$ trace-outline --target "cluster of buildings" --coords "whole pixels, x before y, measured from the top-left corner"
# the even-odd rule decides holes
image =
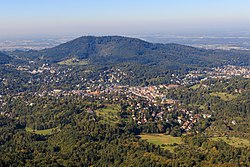
[[[185,109],[183,109],[180,111],[184,113],[183,114],[188,118],[184,121],[183,119],[178,118],[178,122],[183,124],[180,125],[182,125],[181,128],[182,129],[185,131],[187,131],[191,130],[198,121],[203,118],[203,119],[207,119],[213,117],[211,116],[213,115],[204,113],[200,114],[194,114],[194,112],[193,111],[189,111]]]
[[[183,80],[183,81],[188,80],[192,82],[191,84],[197,83],[197,81],[200,81],[205,80],[209,78],[230,78],[236,76],[241,76],[245,78],[250,78],[250,68],[241,66],[226,65],[228,66],[219,67],[210,69],[211,70],[205,70],[201,71],[201,70],[194,71],[190,71]]]
[[[51,73],[52,74],[54,74],[56,72],[56,68],[54,67],[52,67],[47,64],[43,64],[42,66],[37,69],[33,69],[32,71],[30,66],[23,65],[25,66],[18,66],[16,69],[16,70],[21,71],[26,71],[32,74],[37,74],[42,73],[47,71]]]
[[[5,99],[2,97],[4,96],[0,95],[0,116],[11,117],[13,117],[13,113],[5,110],[4,107],[7,106],[7,102],[3,100]],[[0,124],[1,126],[1,122]]]
[[[225,77],[238,76],[242,76],[246,78],[250,78],[250,69],[246,67],[236,66],[229,65],[227,66],[215,68],[213,68],[211,72],[208,73],[208,74],[216,76]]]
[[[145,126],[149,122],[153,122],[157,123],[159,122],[174,123],[178,125],[182,131],[188,131],[192,129],[197,122],[201,119],[206,119],[211,117],[211,115],[203,113],[192,113],[194,112],[187,109],[180,109],[180,102],[172,99],[165,99],[167,90],[177,88],[179,85],[163,85],[143,87],[138,87],[120,86],[117,84],[113,84],[109,82],[105,82],[106,86],[101,86],[97,78],[97,82],[91,81],[91,90],[90,88],[79,90],[72,90],[68,91],[55,89],[47,93],[47,95],[59,97],[60,96],[69,96],[74,95],[81,96],[85,99],[89,98],[95,101],[100,101],[104,103],[117,103],[115,104],[126,103],[126,108],[125,112],[128,112],[127,118],[132,118],[137,125]],[[108,74],[109,77],[113,75]],[[159,102],[156,99],[158,98]],[[107,81],[109,80],[107,77]]]
[[[72,69],[70,67],[66,68],[61,68],[51,67],[47,64],[44,64],[37,69],[31,70],[30,66],[20,66],[16,68],[16,70],[25,71],[36,77],[30,78],[29,84],[39,84],[42,88],[38,91],[33,93],[39,97],[50,96],[58,97],[63,96],[70,96],[74,95],[101,101],[103,102],[116,103],[118,104],[123,103],[127,104],[126,108],[126,112],[130,113],[129,117],[133,119],[138,125],[142,125],[147,124],[147,122],[167,122],[172,121],[179,125],[180,129],[187,131],[191,130],[200,119],[207,119],[211,117],[211,115],[204,113],[195,113],[187,109],[181,109],[181,105],[179,101],[172,99],[166,99],[166,95],[169,89],[174,89],[179,87],[179,85],[187,85],[197,83],[209,77],[228,76],[236,76],[240,75],[248,78],[250,74],[250,70],[244,67],[227,66],[219,68],[215,68],[208,71],[193,71],[185,76],[173,76],[173,81],[175,84],[168,85],[146,86],[139,86],[133,87],[119,83],[123,80],[129,80],[130,75],[117,68],[114,68],[102,71],[96,76],[92,78],[86,78],[83,76],[72,73]],[[62,86],[65,82],[68,88],[66,89]],[[0,112],[2,116],[7,113]],[[1,101],[1,106],[3,105],[4,101]],[[4,78],[2,78],[2,82],[4,82]],[[47,74],[45,75],[39,75],[41,74]]]
[[[176,125],[180,128],[181,131],[188,132],[188,131],[193,129],[196,123],[197,123],[202,119],[207,119],[212,117],[212,115],[207,113],[198,113],[191,110],[180,108],[173,104],[169,105],[160,105],[153,103],[145,103],[145,101],[141,101],[141,102],[134,103],[130,103],[130,108],[129,112],[133,114],[131,116],[137,125],[146,125],[148,121],[149,122],[153,122],[157,123],[160,122],[164,123],[163,122]]]
[[[164,85],[152,86],[140,87],[142,86],[134,87],[129,87],[129,92],[137,96],[139,96],[147,99],[152,102],[156,103],[158,99],[162,101],[165,100],[166,92],[167,94],[166,90],[167,90],[179,87],[179,85],[175,85],[171,84],[172,85]]]
[[[129,77],[130,76],[118,68],[111,68],[113,69],[109,69],[104,71],[99,74],[100,80],[102,82],[116,83],[120,83],[120,81],[124,79],[128,79]]]

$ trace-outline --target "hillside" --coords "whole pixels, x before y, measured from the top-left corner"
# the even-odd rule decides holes
[[[9,63],[12,59],[11,57],[1,52],[0,53],[0,64],[5,64]]]
[[[90,64],[105,65],[114,65],[122,63],[133,63],[143,65],[156,66],[161,68],[178,69],[181,67],[188,68],[219,66],[224,64],[241,65],[250,65],[250,51],[240,51],[232,50],[234,51],[211,50],[200,49],[192,47],[176,44],[164,44],[150,43],[139,39],[117,36],[106,36],[104,37],[84,36],[55,47],[38,51],[18,52],[14,53],[16,57],[36,60],[39,62],[56,63],[74,58],[81,60],[87,60]]]

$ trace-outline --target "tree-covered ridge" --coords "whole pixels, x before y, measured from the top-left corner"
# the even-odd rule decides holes
[[[139,39],[116,36],[97,37],[91,36],[87,36],[85,37],[81,37],[55,47],[38,51],[34,51],[22,52],[18,51],[10,53],[14,56],[21,58],[26,58],[43,62],[52,63],[56,63],[70,59],[75,58],[80,60],[89,61],[90,64],[103,65],[113,65],[123,63],[136,63],[140,65],[160,66],[160,68],[177,69],[184,67],[186,68],[191,67],[193,68],[198,67],[217,66],[225,64],[242,65],[249,65],[250,55],[249,51],[233,51],[211,50],[200,49],[192,47],[175,44],[164,44],[150,43]]]
[[[0,53],[0,64],[6,64],[11,63],[9,62],[13,59],[11,57],[1,52]]]

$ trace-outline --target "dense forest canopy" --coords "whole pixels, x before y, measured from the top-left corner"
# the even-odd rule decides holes
[[[1,52],[0,53],[0,64],[8,64],[12,58],[9,56]]]

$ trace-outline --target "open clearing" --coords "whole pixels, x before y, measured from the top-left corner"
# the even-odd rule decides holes
[[[34,130],[31,128],[27,127],[24,129],[28,132],[37,134],[42,135],[49,135],[54,133],[54,131],[58,131],[58,128],[53,128],[42,130]]]
[[[107,123],[117,123],[118,121],[118,113],[121,109],[122,108],[118,105],[110,104],[105,104],[105,107],[101,108],[102,109],[95,110],[95,111],[98,117],[99,116],[103,118],[103,120]]]
[[[223,92],[214,92],[209,94],[212,96],[217,96],[221,98],[221,99],[225,101],[229,101],[233,100],[237,98],[237,95],[234,95]]]
[[[250,141],[246,139],[234,137],[214,137],[210,139],[216,141],[222,140],[229,144],[230,145],[234,146],[235,147],[250,147]]]
[[[158,145],[162,148],[169,150],[172,152],[173,152],[175,147],[179,144],[182,144],[183,143],[181,137],[174,137],[169,135],[161,134],[141,134],[143,135],[139,135],[143,141],[144,140],[145,140],[156,145]]]
[[[194,90],[198,90],[196,89],[200,88],[200,84],[197,84],[190,87],[190,88]]]
[[[87,65],[88,63],[88,61],[86,60],[81,60],[74,58],[70,58],[72,59],[69,59],[62,61],[57,64],[62,65]]]

